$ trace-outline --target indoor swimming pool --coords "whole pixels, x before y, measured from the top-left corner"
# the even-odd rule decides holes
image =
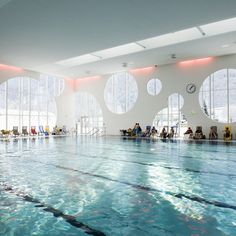
[[[49,236],[75,235],[118,236],[236,236],[236,144],[219,142],[172,141],[131,140],[118,137],[76,137],[59,137],[57,138],[43,138],[15,140],[8,142],[0,141],[0,235],[9,236],[28,236],[32,235]]]

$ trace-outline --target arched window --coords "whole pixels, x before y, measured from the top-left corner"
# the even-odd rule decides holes
[[[47,85],[49,94],[53,95],[54,97],[59,96],[60,96],[64,89],[64,79],[54,76],[50,75],[42,74],[40,76],[40,80],[47,81]]]
[[[154,96],[159,94],[162,88],[162,84],[160,80],[155,78],[154,78],[150,80],[149,80],[147,84],[147,90],[149,94]]]
[[[27,126],[29,131],[31,126],[35,126],[37,127],[40,125],[46,126],[47,125],[52,128],[56,124],[57,112],[56,102],[54,97],[56,93],[51,93],[51,91],[55,91],[50,82],[50,77],[41,77],[37,80],[29,77],[17,77],[10,79],[0,85],[0,125],[0,129],[5,129],[12,130],[14,126],[18,126],[20,132],[23,126]]]
[[[202,85],[200,89],[199,95],[199,99],[200,105],[203,111],[207,116],[213,120],[224,123],[231,123],[236,121],[236,69],[224,69],[217,71],[212,74],[206,78]]]
[[[102,111],[99,104],[94,96],[86,92],[78,92],[75,98],[76,106],[75,110],[76,112],[77,128],[77,132],[80,134],[92,134],[96,132],[103,132],[104,130]]]
[[[125,72],[121,72],[123,73],[118,73],[111,76],[108,80],[105,88],[104,95],[105,102],[109,110],[114,113],[119,114],[125,113],[132,109],[137,99],[138,95],[138,91],[137,84],[133,76]]]
[[[164,126],[169,132],[169,130],[172,126],[180,137],[186,129],[187,125],[187,122],[185,117],[181,112],[181,108],[183,107],[184,101],[183,97],[179,94],[177,93],[173,93],[175,94],[170,95],[168,99],[168,107],[163,109],[162,110],[158,112],[153,121],[153,126],[157,127],[158,132],[162,132],[161,131]]]

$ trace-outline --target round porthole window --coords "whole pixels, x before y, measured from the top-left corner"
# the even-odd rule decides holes
[[[236,121],[236,69],[223,69],[213,73],[206,78],[200,88],[199,95],[199,102],[202,109],[203,113],[213,120],[224,123],[231,123]]]
[[[109,78],[105,87],[104,96],[105,102],[109,110],[114,113],[118,114],[122,114],[127,112],[132,109],[134,105],[136,102],[138,95],[138,89],[137,84],[133,76],[126,72],[121,72],[123,73],[118,73],[113,75]]]
[[[154,96],[159,94],[162,88],[162,84],[160,80],[156,78],[152,78],[154,79],[149,80],[147,84],[147,90],[150,95]]]

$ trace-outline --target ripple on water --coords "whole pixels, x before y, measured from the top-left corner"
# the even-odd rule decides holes
[[[5,234],[7,230],[7,226],[2,222],[0,222],[0,235],[4,235]]]

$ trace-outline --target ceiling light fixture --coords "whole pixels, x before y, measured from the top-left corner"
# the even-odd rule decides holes
[[[126,63],[125,61],[123,64],[122,62],[122,67],[127,67],[128,65],[127,61]]]

